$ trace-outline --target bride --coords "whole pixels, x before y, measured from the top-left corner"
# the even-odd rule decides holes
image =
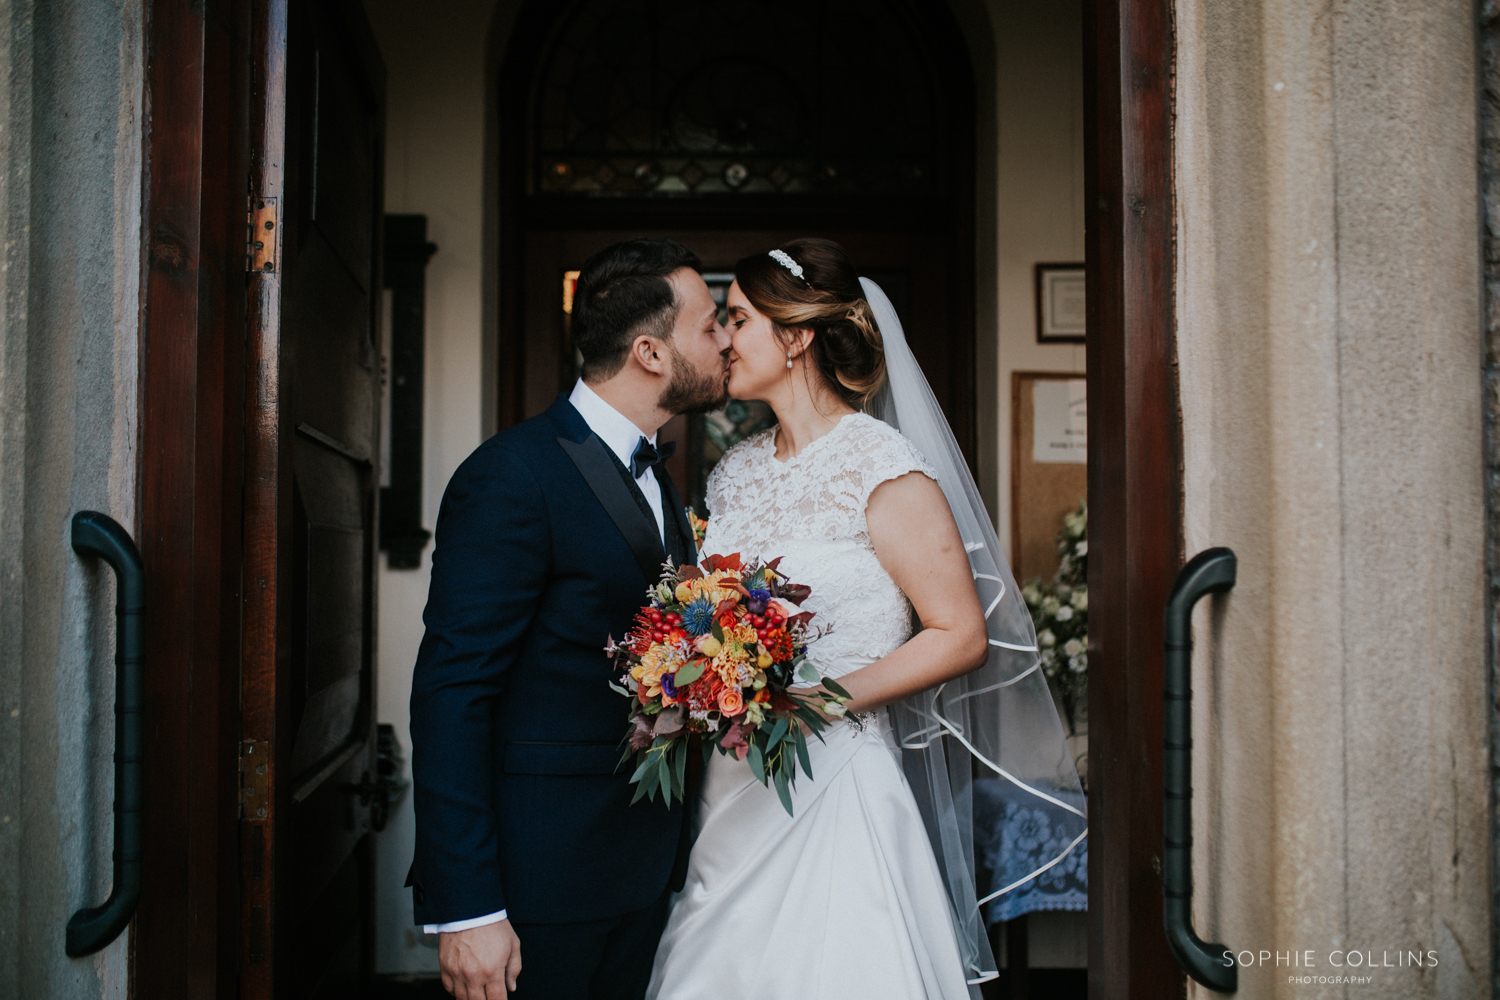
[[[848,715],[810,743],[812,771],[792,791],[793,815],[737,758],[715,755],[705,770],[687,882],[674,899],[646,995],[654,1000],[772,996],[967,1000],[995,973],[976,898],[970,808],[974,760],[1033,795],[1037,806],[1059,815],[1067,837],[1083,829],[1082,812],[1063,799],[1078,785],[1052,703],[1036,666],[1034,635],[960,455],[879,287],[861,278],[837,243],[803,238],[738,262],[728,300],[732,341],[730,396],[767,401],[779,423],[733,447],[716,466],[706,488],[711,517],[702,552],[782,559],[781,571],[813,592],[804,605],[827,634],[810,646],[810,661],[849,692]]]

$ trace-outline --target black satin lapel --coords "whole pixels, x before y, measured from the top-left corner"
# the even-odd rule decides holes
[[[665,554],[654,520],[647,521],[619,474],[605,446],[597,436],[591,434],[584,442],[574,442],[560,436],[557,441],[573,462],[630,547],[649,585],[658,579]]]
[[[696,564],[698,556],[694,535],[686,513],[686,508],[670,476],[666,473],[665,466],[661,466],[656,469],[658,481],[662,488],[664,501],[682,536],[689,548],[687,561]]]

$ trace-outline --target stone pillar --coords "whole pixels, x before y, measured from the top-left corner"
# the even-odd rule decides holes
[[[1201,936],[1253,954],[1254,964],[1240,970],[1240,997],[1352,995],[1355,986],[1290,982],[1292,975],[1373,977],[1359,997],[1488,996],[1490,977],[1490,870],[1484,574],[1485,512],[1482,470],[1475,29],[1472,3],[1395,0],[1184,0],[1177,5],[1178,344],[1183,428],[1186,551],[1227,544],[1240,555],[1239,583],[1230,597],[1199,611],[1195,667],[1196,921]]]
[[[138,439],[137,394],[141,193],[142,10],[140,0],[103,4],[12,2],[0,4],[0,997],[125,997],[128,943],[124,936],[98,955],[76,960],[64,956],[64,926],[77,907],[103,903],[111,881],[112,817],[114,587],[108,569],[76,558],[69,545],[71,515],[81,509],[101,510],[134,530]]]

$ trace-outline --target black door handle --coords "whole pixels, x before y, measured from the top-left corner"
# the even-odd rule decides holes
[[[1164,924],[1169,946],[1180,965],[1195,981],[1217,992],[1237,991],[1237,969],[1228,947],[1202,942],[1193,930],[1191,909],[1192,881],[1191,693],[1190,674],[1192,644],[1191,619],[1194,606],[1205,595],[1228,592],[1236,583],[1237,559],[1228,548],[1211,548],[1196,555],[1178,573],[1167,603],[1165,627],[1164,701],[1164,776],[1165,780],[1163,868]]]
[[[143,647],[144,583],[142,562],[137,548],[124,528],[105,514],[84,510],[73,517],[71,544],[80,555],[103,558],[115,572],[117,586],[115,667],[116,671],[114,783],[114,843],[111,893],[102,906],[79,909],[69,920],[66,930],[66,955],[77,958],[94,953],[109,945],[129,924],[137,904],[141,888],[142,848]]]

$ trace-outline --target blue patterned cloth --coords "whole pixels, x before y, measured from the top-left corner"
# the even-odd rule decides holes
[[[981,897],[1028,874],[1057,856],[1084,828],[1084,820],[1048,805],[1008,781],[997,778],[975,779],[973,793],[976,873]],[[984,905],[984,914],[990,925],[1039,910],[1087,910],[1087,839],[1082,840],[1065,859],[1036,878]],[[1057,798],[1083,810],[1085,797],[1078,793],[1043,789]]]

